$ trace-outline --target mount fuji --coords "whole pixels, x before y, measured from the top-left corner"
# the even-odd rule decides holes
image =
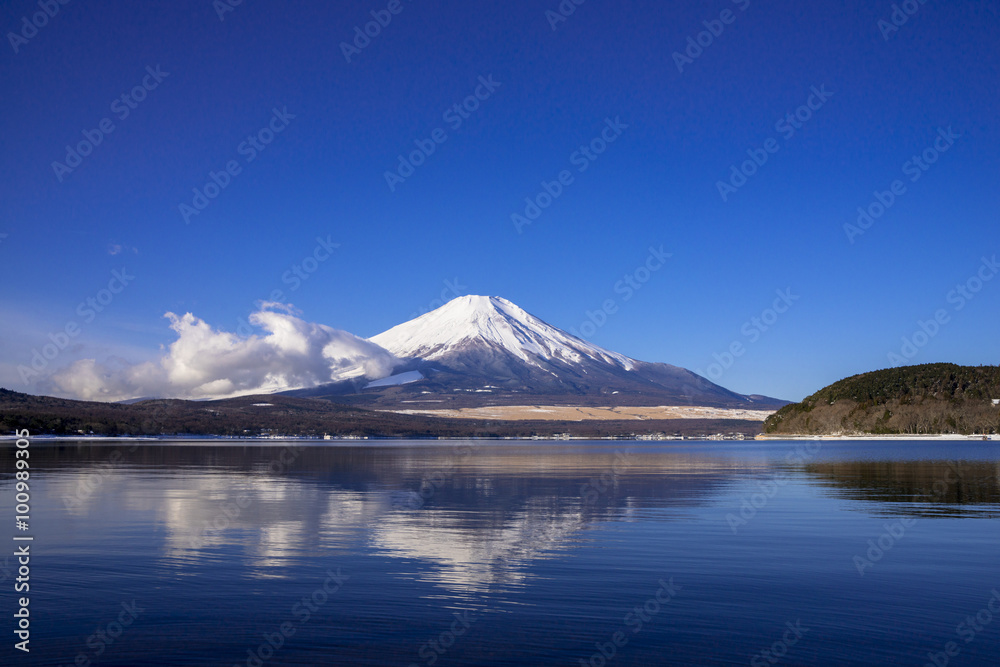
[[[646,363],[600,347],[553,326],[499,296],[461,296],[434,310],[368,339],[401,359],[391,376],[371,382],[358,380],[285,393],[301,396],[320,396],[361,405],[397,405],[401,403],[431,403],[438,407],[465,407],[535,403],[587,405],[681,405],[760,409],[776,409],[788,402],[762,396],[736,394],[684,368],[662,363]]]

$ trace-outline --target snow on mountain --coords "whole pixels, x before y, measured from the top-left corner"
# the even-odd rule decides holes
[[[552,360],[575,365],[587,362],[600,362],[628,371],[635,367],[636,362],[625,356],[586,342],[550,325],[504,298],[472,295],[459,297],[433,311],[374,336],[370,340],[401,358],[417,358],[427,361],[443,359],[478,348],[502,349],[529,365],[545,368]]]
[[[350,395],[356,404],[384,406],[418,402],[467,406],[487,401],[490,405],[517,404],[532,400],[586,402],[611,402],[617,405],[694,405],[724,407],[741,407],[783,403],[765,397],[753,398],[734,393],[688,370],[667,364],[639,361],[592,344],[551,325],[501,297],[461,296],[437,309],[372,337],[369,341],[399,359],[391,377],[363,384],[359,378],[296,395]]]

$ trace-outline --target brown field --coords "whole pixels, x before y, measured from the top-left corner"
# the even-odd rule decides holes
[[[517,421],[581,421],[590,420],[609,421],[684,419],[730,419],[762,422],[775,411],[686,406],[665,406],[645,407],[633,406],[609,407],[548,405],[517,405],[448,409],[409,409],[384,411],[400,414],[467,419]]]

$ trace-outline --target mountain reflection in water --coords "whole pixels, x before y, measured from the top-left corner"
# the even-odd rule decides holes
[[[798,620],[809,630],[789,653],[786,664],[920,664],[954,638],[956,623],[985,604],[997,579],[1000,456],[994,443],[564,442],[405,442],[331,446],[327,443],[36,443],[31,452],[35,625],[42,640],[24,664],[69,665],[79,656],[99,662],[86,640],[132,599],[146,611],[99,659],[100,664],[246,664],[264,637],[288,621],[294,630],[268,665],[366,664],[443,665],[572,664],[587,661],[621,629],[629,641],[615,650],[619,664],[745,664]],[[896,519],[930,517],[913,523],[861,576],[853,565]],[[1000,632],[983,633],[962,650],[962,665],[989,664],[1000,651]],[[666,586],[677,590],[638,631],[625,620]],[[13,507],[13,453],[3,449],[0,494]],[[466,633],[443,653],[427,647],[460,618]],[[305,614],[302,604],[332,579],[343,583]],[[12,573],[8,555],[0,579]],[[149,663],[150,650],[164,659]]]

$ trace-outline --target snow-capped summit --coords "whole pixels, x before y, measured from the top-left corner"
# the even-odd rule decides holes
[[[476,348],[491,348],[503,350],[524,362],[542,368],[549,360],[572,364],[596,361],[632,371],[636,362],[625,356],[596,346],[548,324],[502,297],[470,295],[456,298],[441,307],[369,339],[401,358],[418,358],[426,361],[443,360],[457,353],[467,353]]]
[[[784,404],[772,398],[742,396],[687,370],[670,364],[644,362],[604,349],[547,323],[502,297],[473,295],[459,297],[436,309],[368,339],[401,360],[391,376],[363,384],[354,382],[312,389],[300,395],[352,395],[352,402],[361,405],[398,406],[403,404],[428,403],[464,406],[489,405],[524,405],[525,401],[561,404],[640,405],[686,405],[736,407]]]
[[[663,404],[746,405],[748,398],[729,391],[685,369],[665,364],[649,364],[599,347],[547,323],[502,297],[473,295],[458,297],[437,309],[373,337],[369,340],[407,362],[398,371],[418,371],[424,378],[407,382],[401,391],[413,398],[451,401],[458,396],[479,396],[494,402],[504,400],[525,401],[527,396],[568,397],[604,396],[602,400],[652,402]],[[392,383],[402,387],[402,373]]]

